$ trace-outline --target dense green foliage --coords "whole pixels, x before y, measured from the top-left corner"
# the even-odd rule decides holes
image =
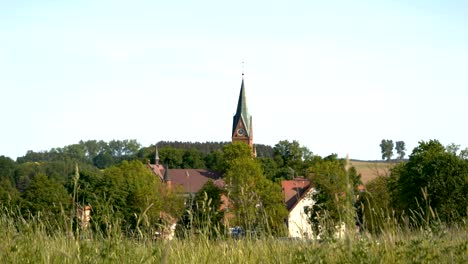
[[[16,161],[0,155],[0,202],[2,206],[18,207],[25,218],[39,218],[57,226],[77,222],[75,210],[86,205],[92,205],[91,230],[109,235],[117,230],[131,236],[145,232],[155,232],[173,221],[180,221],[183,234],[202,234],[211,237],[222,237],[226,231],[225,226],[238,226],[255,234],[285,235],[284,220],[287,216],[280,184],[282,180],[303,176],[310,179],[315,190],[312,197],[317,204],[306,210],[316,231],[322,234],[333,234],[340,225],[352,226],[356,224],[363,230],[380,233],[395,220],[415,226],[436,222],[446,224],[460,223],[466,220],[468,209],[468,164],[466,151],[460,151],[459,146],[454,144],[444,147],[437,141],[422,142],[413,151],[408,161],[403,161],[393,168],[390,177],[380,177],[368,183],[364,192],[358,188],[361,179],[353,167],[348,168],[346,160],[333,155],[323,158],[315,155],[296,141],[281,141],[272,148],[269,156],[253,158],[252,151],[246,144],[206,143],[180,143],[184,146],[177,149],[178,143],[158,143],[160,163],[173,168],[209,168],[223,173],[226,186],[221,189],[210,182],[193,197],[183,196],[178,188],[168,189],[148,168],[147,163],[154,162],[155,146],[141,147],[135,140],[111,141],[88,141],[43,152],[30,151]],[[226,215],[220,209],[222,192],[228,199]],[[397,143],[400,152],[404,150],[404,144]]]
[[[284,220],[287,215],[287,211],[284,205],[280,184],[269,181],[264,175],[260,163],[252,157],[252,153],[248,145],[241,143],[234,143],[223,148],[226,160],[226,174],[225,178],[227,186],[227,196],[231,203],[230,208],[234,215],[230,225],[236,225],[255,232],[263,231],[267,230],[276,234],[284,234]]]
[[[309,209],[310,218],[315,232],[319,233],[321,229],[328,235],[335,233],[341,224],[338,223],[346,223],[347,226],[353,226],[356,220],[355,206],[356,196],[358,193],[358,186],[362,183],[359,176],[354,168],[347,168],[347,161],[342,159],[338,159],[336,155],[331,155],[322,159],[317,159],[314,164],[310,169],[312,183],[316,191],[313,196],[315,203],[313,207]]]
[[[187,203],[187,207],[177,227],[177,235],[180,237],[185,237],[189,235],[192,235],[197,232],[209,237],[216,237],[224,234],[223,224],[224,216],[224,212],[221,208],[222,202],[221,198],[224,191],[213,183],[212,181],[208,181],[196,194],[193,198],[192,196]]]
[[[402,162],[393,167],[389,177],[385,176],[378,177],[366,184],[366,192],[361,194],[362,211],[364,226],[369,230],[379,232],[386,226],[392,225],[395,215],[402,216],[397,220],[404,222],[409,227],[423,223],[428,224],[441,222],[452,225],[466,221],[468,213],[468,161],[464,156],[464,152],[459,150],[459,146],[452,144],[446,147],[436,140],[431,140],[427,142],[421,141],[412,152],[407,162]]]
[[[424,210],[434,210],[438,217],[445,221],[458,221],[466,217],[468,212],[468,161],[462,158],[455,153],[447,150],[441,143],[436,140],[431,140],[427,142],[421,141],[411,154],[408,162],[400,164],[392,170],[389,186],[395,207],[408,213],[410,210],[414,211],[421,207]]]

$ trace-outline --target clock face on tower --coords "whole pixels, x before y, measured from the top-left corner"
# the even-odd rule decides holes
[[[244,136],[245,132],[246,131],[242,128],[240,128],[237,130],[237,134],[241,136]]]

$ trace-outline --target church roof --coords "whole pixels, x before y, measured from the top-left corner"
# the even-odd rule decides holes
[[[194,193],[199,191],[204,185],[207,181],[212,180],[216,186],[220,187],[224,187],[224,182],[222,178],[221,179],[221,174],[213,171],[202,169],[169,169],[171,177],[171,181],[173,185],[179,185],[183,188],[186,193]]]
[[[203,169],[167,169],[161,165],[154,165],[152,164],[148,166],[154,174],[157,175],[162,182],[166,182],[170,180],[172,185],[181,186],[183,191],[186,193],[194,193],[199,191],[207,181],[211,180],[218,188],[223,188],[225,184],[223,179],[221,173],[214,171]]]
[[[244,124],[247,136],[250,136],[251,128],[251,117],[248,113],[246,96],[245,94],[244,79],[242,79],[241,88],[238,102],[236,114],[234,116],[233,121],[232,136],[233,134],[234,136],[236,127],[240,119],[243,123]]]

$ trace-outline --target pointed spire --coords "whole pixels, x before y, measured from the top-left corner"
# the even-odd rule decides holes
[[[233,122],[232,135],[234,135],[236,127],[240,120],[242,120],[243,124],[244,124],[247,136],[250,136],[251,121],[251,117],[248,113],[246,96],[245,92],[244,79],[242,76],[241,90],[240,91],[237,108],[236,114],[235,114]]]
[[[159,165],[159,159],[160,161],[158,150],[157,144],[155,144],[155,165]]]

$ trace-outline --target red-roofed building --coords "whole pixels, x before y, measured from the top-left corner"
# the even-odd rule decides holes
[[[166,169],[163,165],[159,164],[159,156],[158,149],[156,146],[155,157],[155,164],[148,165],[152,172],[164,183],[170,186],[177,186],[181,187],[185,194],[192,194],[198,192],[209,180],[213,181],[216,186],[220,187],[224,187],[224,180],[220,177],[223,176],[219,173],[214,171],[203,169]]]
[[[306,209],[312,207],[316,202],[311,198],[315,190],[311,185],[309,180],[302,177],[298,177],[294,179],[282,181],[282,189],[285,203],[289,213],[287,223],[289,235],[290,237],[301,238],[312,238],[313,236],[312,228],[307,214],[306,213]]]
[[[168,169],[168,170],[161,165],[149,165],[153,173],[158,176],[163,183],[169,184],[172,186],[180,186],[185,194],[192,194],[198,192],[209,180],[213,181],[216,186],[220,187],[224,187],[224,181],[221,177],[220,173],[214,171],[203,169]]]

